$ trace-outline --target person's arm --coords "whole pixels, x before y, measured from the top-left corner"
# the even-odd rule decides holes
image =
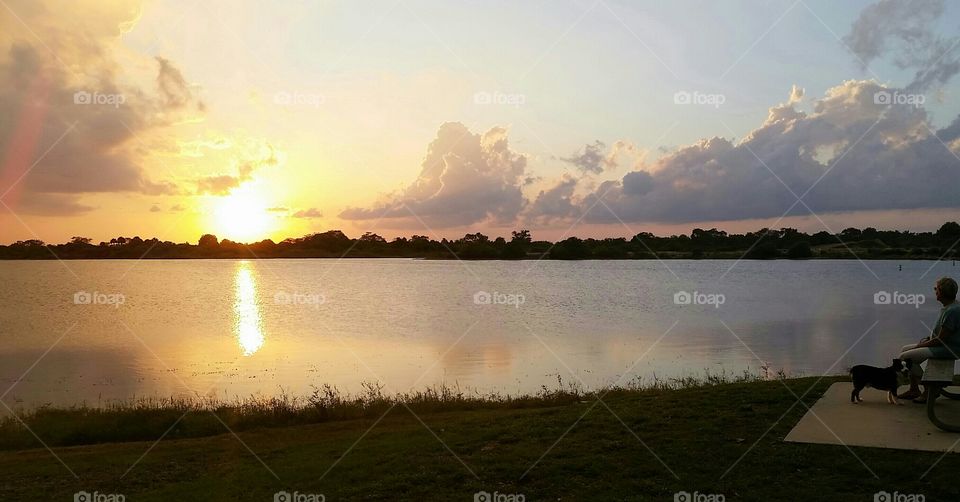
[[[923,347],[933,347],[940,346],[944,345],[944,341],[953,335],[953,332],[944,326],[940,328],[940,331],[936,335],[923,340],[917,346],[918,348]]]
[[[946,314],[942,321],[939,332],[921,342],[917,347],[930,347],[943,346],[946,340],[953,340],[953,337],[960,327],[960,313],[956,310],[949,310]]]

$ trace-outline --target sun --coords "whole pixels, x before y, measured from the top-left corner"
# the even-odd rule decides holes
[[[250,242],[266,238],[267,233],[273,229],[275,222],[267,210],[267,206],[261,194],[256,191],[254,187],[246,186],[235,189],[228,196],[220,197],[213,201],[212,214],[212,226],[217,237],[243,242]]]

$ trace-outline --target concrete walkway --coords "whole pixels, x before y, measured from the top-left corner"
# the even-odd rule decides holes
[[[862,402],[855,405],[850,402],[852,384],[848,382],[839,382],[832,385],[804,416],[785,438],[788,442],[811,443],[933,451],[960,453],[960,433],[948,433],[936,428],[926,417],[926,406],[907,401],[898,406],[886,403],[886,393],[867,388],[861,392]],[[953,401],[942,397],[937,401],[938,417],[948,422],[960,424],[960,401]],[[901,387],[901,392],[907,388]]]

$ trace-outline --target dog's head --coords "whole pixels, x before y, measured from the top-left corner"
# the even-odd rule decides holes
[[[904,361],[900,359],[893,359],[891,368],[898,372],[907,373],[909,366],[909,360],[904,365]]]

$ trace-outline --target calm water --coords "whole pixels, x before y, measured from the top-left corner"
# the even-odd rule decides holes
[[[763,364],[795,374],[837,373],[856,363],[882,364],[894,356],[897,347],[926,335],[939,309],[932,295],[933,282],[941,275],[960,275],[953,263],[877,261],[740,262],[718,261],[475,262],[353,259],[349,260],[0,262],[0,390],[7,405],[96,403],[143,396],[214,395],[227,398],[279,392],[308,393],[312,385],[332,384],[347,392],[358,392],[362,381],[382,381],[386,391],[399,392],[441,383],[482,391],[529,392],[556,384],[557,376],[591,387],[634,379],[757,369]],[[923,305],[876,305],[873,294],[880,291],[927,295]],[[723,294],[723,305],[678,305],[673,298],[678,291],[698,292],[700,301]],[[492,294],[491,304],[474,301],[478,291]]]

